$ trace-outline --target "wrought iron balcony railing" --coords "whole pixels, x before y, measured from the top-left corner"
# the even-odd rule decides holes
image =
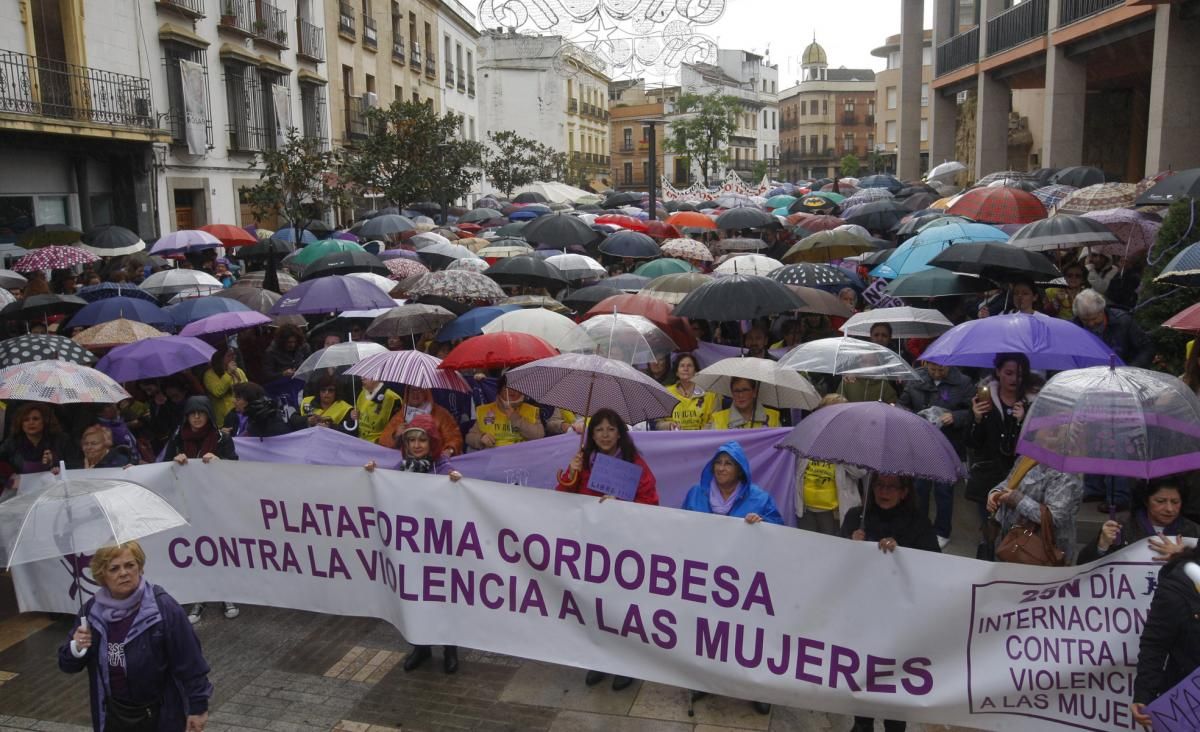
[[[157,127],[148,79],[7,51],[0,50],[0,112],[92,123],[153,129]]]

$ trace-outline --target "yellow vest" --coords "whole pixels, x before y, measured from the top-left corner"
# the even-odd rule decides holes
[[[397,405],[402,405],[402,398],[393,391],[384,387],[381,391],[381,398],[372,399],[365,389],[359,392],[355,406],[359,413],[358,426],[358,437],[372,443],[376,442],[393,415]]]
[[[805,509],[824,511],[834,510],[838,508],[836,477],[836,465],[829,462],[809,459],[804,475],[804,503]]]
[[[301,403],[301,414],[305,416],[313,414],[327,418],[332,421],[334,427],[340,426],[343,421],[345,421],[351,409],[351,405],[341,400],[336,400],[328,409],[323,410],[319,407],[315,396],[304,397]]]
[[[687,396],[683,395],[678,384],[670,385],[667,390],[679,401],[672,413],[671,420],[682,430],[701,430],[708,424],[717,405],[717,395],[712,392],[703,392],[701,397]]]
[[[493,402],[480,407],[476,411],[476,424],[481,433],[491,435],[495,441],[496,447],[515,444],[526,440],[513,425],[497,404]],[[521,419],[532,424],[540,423],[540,413],[538,408],[528,403],[522,403],[517,412]]]
[[[766,425],[756,421],[752,423],[748,422],[744,422],[736,427],[741,428],[781,427],[780,411],[763,406],[763,410],[766,417]],[[713,413],[711,423],[713,429],[720,430],[731,429],[730,425],[732,408],[721,410]]]

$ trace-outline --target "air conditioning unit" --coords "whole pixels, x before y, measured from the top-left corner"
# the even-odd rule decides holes
[[[367,92],[363,94],[364,106],[369,109],[377,108],[379,106],[377,93]]]

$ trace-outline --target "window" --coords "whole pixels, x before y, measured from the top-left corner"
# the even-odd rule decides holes
[[[228,109],[228,148],[232,151],[257,151],[262,149],[262,141],[265,129],[263,114],[265,108],[261,85],[256,67],[235,63],[225,63],[224,68],[225,87]]]
[[[844,134],[842,142],[842,148],[844,153],[853,153],[855,149],[855,135],[851,131]]]
[[[815,116],[819,116],[819,104],[817,100],[811,100],[809,104],[810,108],[810,115]]]
[[[928,142],[928,119],[922,119],[920,123],[920,142]]]
[[[469,118],[469,140],[476,140],[475,123],[475,119],[473,116]]]
[[[928,66],[932,65],[933,51],[932,47],[928,46],[924,46],[922,49],[922,66]]]
[[[623,128],[623,136],[622,149],[626,151],[632,150],[633,146],[632,133],[632,128]]]
[[[33,196],[2,196],[0,200],[0,242],[7,243],[15,242],[24,231],[38,224],[35,218],[35,205]]]
[[[892,110],[897,108],[897,87],[886,87],[886,109]]]
[[[650,178],[649,167],[649,161],[642,161],[642,182],[648,182]]]
[[[771,115],[771,130],[777,129],[777,112],[772,110]]]
[[[899,69],[902,65],[902,57],[900,49],[889,53],[887,59],[887,69]]]
[[[921,106],[926,108],[929,104],[929,84],[924,82],[921,86]]]
[[[885,127],[885,141],[889,144],[895,144],[897,139],[897,122],[894,120],[887,120]]]
[[[822,135],[822,143],[821,150],[826,151],[830,149],[830,147],[828,135]]]
[[[392,98],[394,101],[403,102],[404,97],[402,87],[399,85],[394,85]]]
[[[768,110],[764,109],[762,115],[762,125],[763,129],[768,129]]]
[[[163,122],[171,133],[173,144],[186,144],[186,120],[181,67],[180,61],[188,61],[202,65],[204,78],[204,102],[206,139],[208,148],[213,147],[213,134],[211,118],[211,104],[209,96],[208,67],[205,50],[177,43],[163,42],[163,61],[165,69],[169,104],[168,111]]]
[[[829,115],[828,103],[828,99],[822,99],[822,115]]]
[[[418,104],[421,102],[420,95],[418,91],[412,91],[412,101],[414,104]]]
[[[625,162],[623,166],[623,171],[624,183],[630,186],[633,182],[633,166],[632,162]]]
[[[846,98],[843,103],[843,110],[845,113],[852,114],[855,112],[855,100],[852,98]]]
[[[325,110],[326,104],[324,86],[316,84],[307,84],[301,83],[300,87],[303,133],[306,138],[325,140],[327,135],[324,125]],[[397,99],[399,99],[400,90],[397,86]]]

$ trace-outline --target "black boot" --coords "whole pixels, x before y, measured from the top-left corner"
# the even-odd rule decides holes
[[[614,691],[620,691],[625,689],[634,683],[634,679],[626,676],[614,675],[613,680],[612,687]]]
[[[444,673],[449,674],[453,674],[457,672],[458,668],[458,646],[444,646],[443,657],[443,665]]]
[[[404,671],[410,672],[418,668],[427,660],[431,658],[432,654],[431,647],[426,645],[416,645],[405,658],[403,664]]]
[[[603,672],[589,670],[585,677],[585,684],[590,687],[596,685],[609,676]]]
[[[770,714],[771,708],[771,704],[757,701],[751,703],[758,714],[766,715]]]

